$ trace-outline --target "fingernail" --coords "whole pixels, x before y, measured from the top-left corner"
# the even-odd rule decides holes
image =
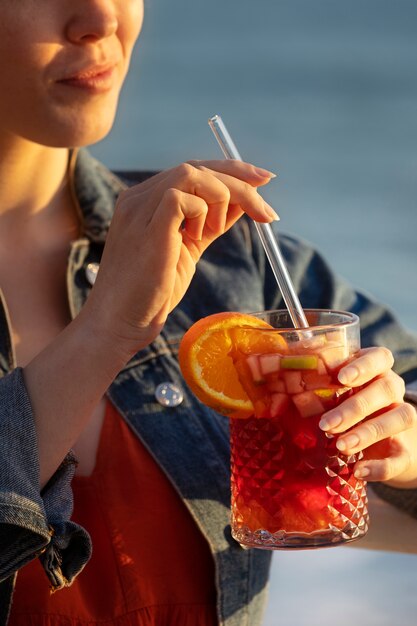
[[[336,443],[337,448],[341,451],[345,451],[345,450],[354,448],[358,445],[360,441],[358,436],[354,434],[351,434],[339,439]]]
[[[354,476],[357,478],[361,479],[366,477],[370,475],[370,469],[366,467],[360,467],[354,471]]]
[[[264,206],[266,214],[275,221],[281,220],[279,216],[273,208],[264,200]]]
[[[322,418],[319,423],[319,427],[324,431],[329,430],[338,426],[341,424],[343,417],[339,414],[334,414],[334,415],[323,417]]]
[[[255,167],[255,169],[256,173],[262,177],[272,179],[277,177],[278,176],[274,173],[270,171],[263,168]]]
[[[352,383],[358,378],[359,374],[359,370],[354,366],[349,366],[345,368],[344,368],[339,372],[338,377],[339,381],[343,384],[350,384]]]

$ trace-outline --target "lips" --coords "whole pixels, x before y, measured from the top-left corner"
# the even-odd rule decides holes
[[[87,89],[91,91],[107,91],[113,86],[114,80],[114,76],[117,63],[115,62],[109,62],[102,64],[98,64],[86,66],[69,73],[55,82],[62,85]]]
[[[115,62],[110,62],[108,63],[90,66],[77,70],[63,78],[58,80],[58,82],[64,82],[70,80],[81,80],[93,78],[107,73],[111,70],[115,68],[116,64]]]

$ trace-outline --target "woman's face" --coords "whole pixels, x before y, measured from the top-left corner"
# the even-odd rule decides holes
[[[112,126],[116,110],[119,93],[127,71],[133,47],[141,29],[143,17],[143,0],[0,0],[0,138],[18,136],[40,144],[58,147],[85,145],[96,142],[105,136]]]

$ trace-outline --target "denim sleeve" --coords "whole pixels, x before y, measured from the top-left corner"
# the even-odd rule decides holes
[[[395,358],[394,370],[403,377],[407,388],[406,399],[415,403],[417,399],[417,336],[404,328],[396,318],[393,312],[367,294],[355,289],[345,281],[335,274],[324,258],[308,244],[295,238],[280,234],[279,239],[280,247],[303,308],[318,308],[346,310],[356,313],[360,318],[362,347],[377,346],[385,346],[391,350]],[[273,275],[265,258],[255,231],[252,238],[253,253],[264,280],[265,309],[283,308],[284,304]],[[381,483],[373,483],[373,489],[381,497],[417,518],[417,489],[397,489]]]
[[[17,368],[0,380],[0,456],[1,460],[0,483],[0,581],[5,581],[28,562],[39,556],[53,588],[58,589],[70,583],[88,560],[91,553],[91,543],[88,533],[70,520],[73,505],[71,483],[77,461],[70,452],[43,490],[39,491],[39,466],[36,434],[30,402],[25,386],[21,369]]]
[[[334,272],[324,258],[307,243],[286,235],[279,235],[280,247],[303,308],[320,308],[352,311],[360,317],[362,347],[377,346],[385,346],[391,350],[395,359],[395,371],[402,376],[407,384],[417,381],[417,335],[407,331],[401,324],[389,308],[375,300],[369,295],[354,288]],[[252,238],[254,254],[264,280],[264,289],[265,305],[267,309],[283,308],[284,304],[269,266],[265,261],[264,256],[257,239]]]

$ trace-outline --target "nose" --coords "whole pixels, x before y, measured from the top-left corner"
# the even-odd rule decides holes
[[[99,40],[109,37],[118,31],[118,19],[114,0],[75,0],[72,14],[67,23],[66,30],[66,36],[71,42],[76,44],[93,43]]]

